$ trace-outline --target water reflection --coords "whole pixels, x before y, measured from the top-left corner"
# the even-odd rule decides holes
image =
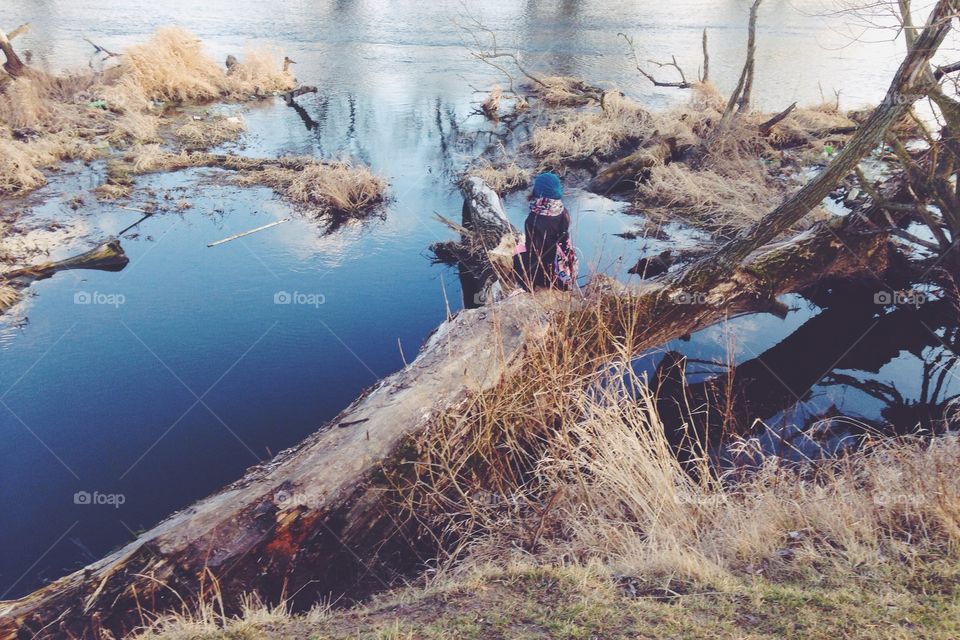
[[[840,447],[856,445],[856,437],[871,434],[941,433],[952,420],[951,409],[960,397],[956,368],[960,346],[956,305],[949,300],[937,300],[915,307],[884,308],[874,304],[870,294],[846,291],[831,295],[826,305],[771,347],[739,363],[700,359],[678,347],[662,355],[656,363],[648,358],[638,364],[652,380],[664,424],[679,426],[668,433],[672,444],[679,447],[688,435],[680,425],[690,422],[697,439],[719,454],[730,440],[742,436],[759,436],[766,450],[791,458],[833,455]]]

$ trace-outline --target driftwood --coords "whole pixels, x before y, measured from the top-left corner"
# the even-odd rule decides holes
[[[47,279],[56,273],[62,271],[78,269],[83,269],[107,271],[119,271],[126,267],[129,261],[120,244],[119,240],[113,239],[81,254],[60,261],[43,263],[0,274],[0,283],[20,285],[25,285],[37,280]]]

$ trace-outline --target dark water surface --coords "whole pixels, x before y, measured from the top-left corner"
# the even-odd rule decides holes
[[[167,515],[238,477],[247,466],[297,442],[346,406],[364,388],[402,366],[401,349],[410,360],[427,334],[461,303],[457,274],[429,263],[424,249],[450,233],[431,218],[435,211],[456,217],[461,203],[453,185],[456,174],[491,141],[471,133],[490,129],[473,111],[480,98],[471,88],[489,86],[491,71],[469,59],[461,43],[461,4],[453,2],[286,2],[153,0],[124,2],[5,0],[6,26],[30,21],[35,29],[19,43],[50,69],[85,66],[90,52],[83,35],[115,50],[142,39],[157,26],[179,23],[198,34],[218,60],[250,43],[276,45],[297,61],[297,77],[321,90],[300,100],[314,126],[277,100],[243,109],[250,130],[242,152],[259,156],[294,153],[353,157],[389,179],[391,199],[381,218],[327,232],[262,189],[240,190],[216,185],[209,172],[195,171],[144,178],[133,204],[187,200],[192,208],[152,217],[122,240],[132,263],[121,273],[68,272],[32,286],[30,299],[0,323],[0,597],[15,597],[96,558]],[[743,45],[747,1],[610,2],[468,2],[476,16],[524,51],[528,66],[613,83],[655,107],[677,99],[679,94],[648,88],[631,69],[616,32],[632,32],[651,57],[674,53],[693,71],[698,64],[700,28],[710,26],[714,78],[724,89],[734,83]],[[820,100],[820,90],[844,86],[843,100],[850,106],[878,99],[901,51],[895,43],[847,44],[845,19],[810,17],[820,4],[772,2],[765,9],[756,97],[769,108]],[[570,196],[578,242],[591,269],[624,275],[641,245],[613,236],[631,226],[616,203],[582,192]],[[32,198],[36,220],[69,220],[89,229],[88,242],[115,234],[139,215],[88,197],[78,212],[66,206],[70,198],[100,182],[95,169],[62,172]],[[808,310],[781,321],[757,316],[734,325],[754,353],[773,345],[814,313]],[[291,215],[293,222],[208,250],[206,243]],[[697,335],[692,342],[701,358],[721,356],[720,328]],[[920,364],[878,372],[915,392]],[[507,201],[515,221],[523,220],[522,196]],[[91,245],[78,241],[57,251],[58,258]]]

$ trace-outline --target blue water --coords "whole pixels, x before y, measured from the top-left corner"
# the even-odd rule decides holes
[[[114,50],[142,40],[157,26],[176,23],[195,31],[215,57],[242,53],[246,42],[277,45],[296,60],[299,79],[321,90],[299,100],[316,126],[308,129],[295,111],[274,100],[241,107],[250,129],[238,151],[254,155],[299,153],[364,161],[390,182],[390,197],[382,216],[327,233],[321,223],[293,210],[267,190],[228,188],[209,170],[142,178],[131,206],[187,200],[191,208],[154,215],[121,239],[131,264],[121,273],[71,271],[34,285],[26,302],[0,321],[0,583],[0,599],[17,596],[95,559],[167,515],[239,477],[246,467],[296,443],[339,412],[365,388],[414,357],[427,334],[462,303],[456,272],[430,263],[425,248],[452,233],[432,218],[435,211],[456,219],[461,207],[454,178],[491,140],[474,134],[491,128],[473,112],[496,74],[470,58],[463,46],[461,3],[183,1],[8,0],[3,8],[7,27],[29,21],[35,27],[17,45],[32,52],[37,65],[51,69],[86,66],[90,50],[84,35]],[[692,75],[699,61],[700,28],[710,26],[714,79],[724,89],[736,82],[744,36],[745,0],[671,3],[663,6],[634,2],[498,2],[469,3],[470,9],[536,68],[614,83],[655,107],[683,99],[677,92],[651,88],[633,70],[616,31],[631,31],[653,58],[675,52]],[[771,5],[762,35],[756,99],[768,108],[820,100],[819,87],[844,86],[844,102],[850,106],[878,99],[900,52],[895,42],[837,48],[839,23],[805,15],[815,4],[800,3],[800,10]],[[37,220],[69,221],[87,229],[53,254],[56,259],[83,250],[135,221],[140,214],[97,201],[86,192],[102,180],[102,166],[58,173],[27,202]],[[573,190],[567,202],[574,215],[574,237],[589,272],[602,271],[625,278],[642,245],[613,235],[633,227],[617,203]],[[213,249],[205,244],[288,216],[292,221]],[[506,201],[513,222],[522,224],[525,204],[521,194]],[[79,192],[87,195],[78,212],[65,204]],[[312,304],[275,304],[277,294]],[[88,297],[103,304],[77,304]]]

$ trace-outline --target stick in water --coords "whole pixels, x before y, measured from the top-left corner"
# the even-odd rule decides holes
[[[226,243],[252,234],[290,221],[290,218],[285,218],[247,231],[239,233],[218,241],[208,244],[207,247],[212,247]]]

